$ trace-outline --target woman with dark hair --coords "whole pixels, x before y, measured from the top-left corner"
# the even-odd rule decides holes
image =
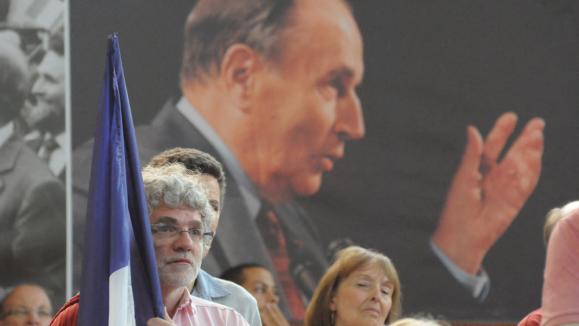
[[[388,324],[394,321],[398,318],[401,308],[401,295],[399,278],[396,270],[389,258],[378,252],[355,246],[351,246],[339,252],[335,261],[323,276],[314,294],[306,313],[305,326],[374,326]]]

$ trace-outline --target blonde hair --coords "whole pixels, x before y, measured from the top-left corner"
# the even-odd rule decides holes
[[[357,246],[351,246],[338,252],[336,259],[326,272],[320,281],[315,291],[312,299],[307,309],[305,319],[305,326],[332,326],[332,312],[330,308],[331,301],[334,296],[341,281],[360,268],[368,266],[374,266],[382,269],[394,287],[392,295],[392,304],[391,309],[385,321],[386,325],[398,319],[401,309],[401,293],[399,277],[393,264],[389,258],[378,252]]]
[[[543,230],[544,241],[545,245],[549,242],[550,236],[558,222],[565,216],[569,215],[570,212],[578,208],[579,208],[579,201],[573,201],[568,203],[561,207],[556,207],[550,210],[546,216],[545,222]]]

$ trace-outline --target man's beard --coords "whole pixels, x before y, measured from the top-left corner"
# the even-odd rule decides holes
[[[193,263],[190,268],[184,267],[174,267],[159,269],[159,275],[162,287],[168,287],[172,288],[187,287],[194,283],[197,277],[200,268],[197,264]]]

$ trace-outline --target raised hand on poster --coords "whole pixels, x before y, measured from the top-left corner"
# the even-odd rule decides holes
[[[479,272],[485,255],[506,230],[518,214],[537,185],[541,170],[541,162],[543,151],[543,131],[545,124],[541,118],[535,118],[529,121],[522,132],[499,162],[500,156],[517,123],[517,116],[510,112],[502,115],[496,122],[484,142],[478,130],[473,126],[467,126],[467,142],[461,162],[451,184],[438,225],[433,235],[433,241],[451,260],[465,272],[472,274]]]

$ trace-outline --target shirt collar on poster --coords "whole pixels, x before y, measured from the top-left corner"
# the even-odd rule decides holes
[[[257,218],[261,205],[261,201],[254,186],[242,168],[238,160],[212,127],[191,104],[188,100],[183,97],[176,104],[177,109],[208,141],[216,150],[219,155],[222,159],[222,163],[231,174],[231,176],[236,182],[241,193],[249,214],[253,219]]]
[[[14,127],[13,122],[10,122],[4,125],[5,126],[0,127],[0,147],[2,147],[14,133]]]

